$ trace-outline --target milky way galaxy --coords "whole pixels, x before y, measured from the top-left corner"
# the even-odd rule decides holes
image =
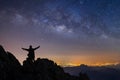
[[[19,48],[23,47],[27,47],[31,44],[34,46],[41,45],[41,49],[36,52],[36,56],[39,57],[47,57],[54,60],[61,65],[82,64],[82,63],[91,65],[92,64],[97,64],[116,63],[120,63],[120,9],[120,1],[118,0],[65,0],[0,0],[0,44],[4,46],[10,51],[14,53],[21,62],[26,57],[26,53]],[[100,59],[103,58],[103,60]]]

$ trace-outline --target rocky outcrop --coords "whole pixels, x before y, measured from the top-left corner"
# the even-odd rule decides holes
[[[1,45],[0,48],[0,80],[15,80],[17,76],[18,77],[19,77],[20,73],[21,66],[19,62],[12,53],[8,52],[7,53]]]
[[[88,79],[84,77],[84,78],[69,75],[69,74],[64,72],[63,68],[62,68],[59,66],[54,62],[50,60],[46,59],[42,59],[38,58],[38,59],[34,61],[28,58],[25,60],[24,61],[22,66],[12,53],[8,52],[5,51],[1,45],[0,47],[0,80],[86,80]]]

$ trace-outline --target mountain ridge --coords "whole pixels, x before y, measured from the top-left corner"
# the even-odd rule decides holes
[[[91,80],[120,80],[120,69],[108,67],[106,66],[100,66],[102,67],[98,66],[94,66],[80,65],[82,66],[68,67],[64,67],[64,71],[72,75],[79,75],[79,73],[77,72],[87,73]]]
[[[47,59],[43,58],[37,58],[37,60],[34,60],[34,61],[29,58],[30,57],[26,58],[27,59],[23,61],[23,65],[20,64],[18,60],[12,53],[8,52],[6,52],[4,48],[0,45],[0,80],[89,80],[88,76],[85,74],[80,74],[80,76],[73,76],[68,73],[65,73],[62,67],[58,65],[53,61],[46,58]]]

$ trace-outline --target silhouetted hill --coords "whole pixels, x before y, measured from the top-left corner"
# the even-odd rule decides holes
[[[120,62],[119,64],[113,65],[107,65],[107,67],[116,69],[120,69]]]
[[[95,67],[84,65],[80,65],[82,66],[70,67],[66,67],[65,66],[64,71],[71,74],[72,75],[77,75],[80,73],[78,72],[87,73],[91,80],[120,80],[120,70],[119,69],[104,67],[106,66],[100,67]]]
[[[89,80],[88,76],[85,74],[80,73],[80,76],[76,77],[78,76],[72,76],[69,74],[64,72],[63,68],[62,68],[52,61],[47,59],[42,59],[38,58],[38,59],[34,61],[29,58],[28,58],[25,60],[24,61],[22,66],[12,53],[8,52],[7,53],[1,45],[0,47],[0,80]]]

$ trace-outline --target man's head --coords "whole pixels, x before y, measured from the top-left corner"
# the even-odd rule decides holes
[[[32,45],[30,45],[29,48],[32,49]]]

